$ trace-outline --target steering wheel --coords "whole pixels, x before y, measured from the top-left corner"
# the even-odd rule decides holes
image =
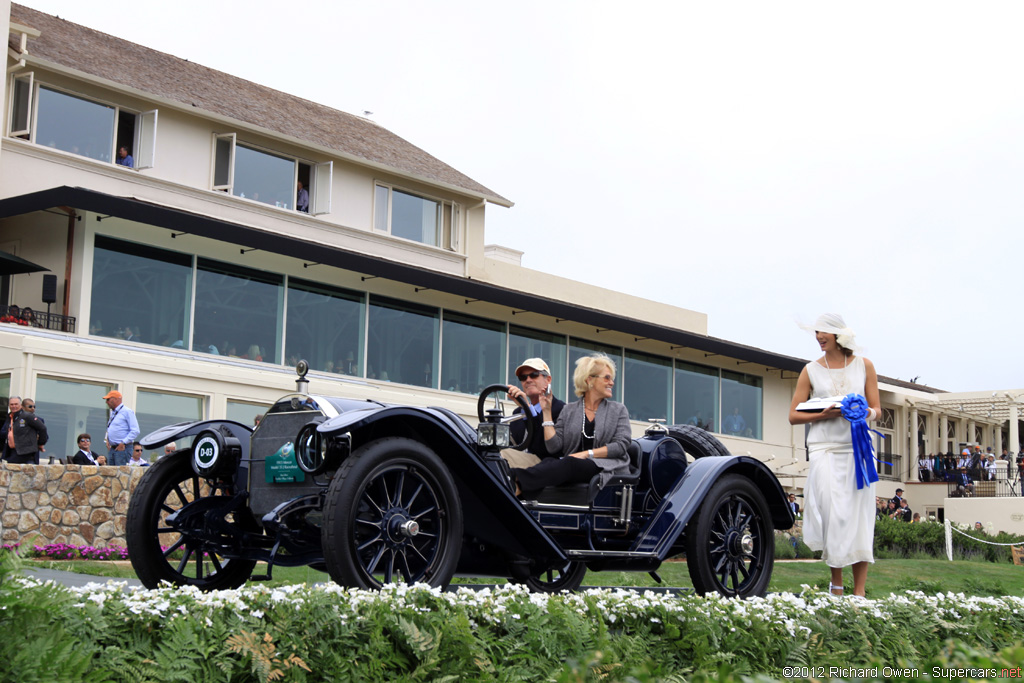
[[[520,406],[522,413],[504,416],[504,409],[499,400],[495,398],[494,407],[501,411],[501,422],[506,425],[519,420],[526,419],[524,438],[517,442],[510,442],[509,447],[517,449],[532,439],[534,428],[534,421],[526,418],[532,414],[530,405],[526,398],[521,395],[512,399]],[[480,422],[485,422],[485,413],[484,408],[486,400],[491,394],[502,393],[508,394],[508,386],[501,384],[493,384],[484,388],[479,395],[477,407],[478,418]]]

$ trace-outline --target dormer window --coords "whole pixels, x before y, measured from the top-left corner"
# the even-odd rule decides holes
[[[433,246],[444,247],[457,252],[459,245],[459,205],[452,202],[434,199],[378,182],[375,187],[374,212],[374,230]]]
[[[314,164],[239,142],[235,133],[214,135],[212,181],[210,187],[239,197],[278,207],[316,215],[330,213],[333,162]]]
[[[18,73],[13,78],[13,92],[9,136],[31,140],[37,144],[108,163],[116,163],[134,168],[148,168],[154,166],[157,111],[139,113],[131,112],[114,105],[98,101],[41,84],[34,84],[33,73]]]

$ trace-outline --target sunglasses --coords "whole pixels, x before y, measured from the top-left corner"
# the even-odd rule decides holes
[[[27,409],[34,409],[36,405],[32,404],[23,404],[23,407]]]
[[[523,382],[528,379],[536,379],[544,374],[538,371],[534,371],[530,373],[525,373],[517,375],[519,381]]]

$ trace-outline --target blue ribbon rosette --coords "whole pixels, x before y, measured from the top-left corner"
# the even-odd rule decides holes
[[[877,470],[874,463],[875,457],[870,432],[873,432],[884,438],[883,434],[868,427],[866,418],[869,412],[869,407],[865,398],[858,394],[852,393],[844,397],[841,406],[842,415],[851,425],[851,432],[857,482],[857,488],[861,489],[870,484],[879,481]]]

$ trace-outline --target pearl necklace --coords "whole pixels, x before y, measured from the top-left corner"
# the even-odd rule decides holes
[[[839,385],[837,386],[834,375],[831,373],[826,354],[823,358],[834,392],[834,396],[845,396],[847,393],[847,381],[846,370],[848,366],[849,356],[844,356],[844,365],[842,369],[842,375]]]
[[[583,416],[583,421],[581,429],[582,436],[586,439],[594,439],[594,434],[588,435],[585,430],[587,417],[586,416],[586,405]],[[593,411],[595,415],[595,435],[596,433],[596,407]]]

